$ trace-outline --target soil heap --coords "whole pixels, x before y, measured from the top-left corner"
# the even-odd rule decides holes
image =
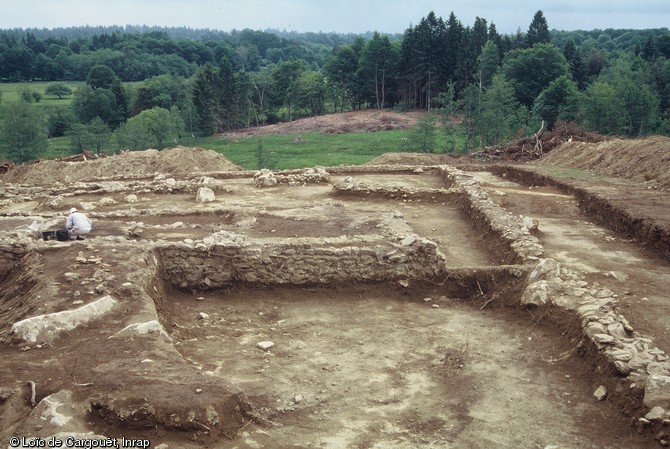
[[[14,183],[28,183],[42,185],[53,184],[59,182],[71,182],[117,178],[128,178],[150,176],[159,173],[167,175],[182,176],[192,173],[203,173],[208,172],[242,170],[242,168],[234,164],[216,151],[197,148],[188,148],[179,146],[174,148],[158,151],[153,149],[141,151],[123,152],[115,157],[95,159],[79,162],[44,160],[31,164],[26,164],[14,167],[4,174],[1,179],[5,182]]]
[[[626,178],[634,181],[645,182],[655,181],[662,188],[670,188],[670,138],[662,136],[653,136],[645,139],[617,139],[597,143],[569,142],[564,143],[549,154],[539,160],[538,164],[575,168],[590,169],[602,175]]]

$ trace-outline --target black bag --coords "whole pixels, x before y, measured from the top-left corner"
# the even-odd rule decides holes
[[[56,239],[59,241],[68,241],[69,239],[69,235],[67,230],[63,229],[60,229],[55,231],[56,235]]]

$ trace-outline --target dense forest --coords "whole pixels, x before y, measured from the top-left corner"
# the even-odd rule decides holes
[[[670,132],[670,32],[667,28],[650,30],[551,31],[542,10],[529,19],[529,29],[508,35],[498,33],[494,24],[478,17],[472,25],[464,25],[452,12],[446,20],[431,12],[400,35],[387,35],[374,32],[365,35],[246,30],[226,32],[185,28],[129,27],[90,27],[0,30],[0,82],[50,82],[45,94],[72,98],[67,106],[43,110],[29,106],[41,100],[41,93],[23,89],[20,101],[0,103],[4,118],[0,132],[0,157],[25,162],[39,156],[49,137],[69,136],[74,150],[101,146],[113,137],[120,148],[137,149],[168,146],[184,135],[210,135],[223,131],[332,112],[365,108],[426,109],[439,117],[458,116],[467,136],[466,149],[505,142],[521,130],[536,130],[542,123],[550,127],[558,120],[577,122],[583,128],[607,134],[630,136]],[[85,84],[72,92],[66,82],[82,80]]]

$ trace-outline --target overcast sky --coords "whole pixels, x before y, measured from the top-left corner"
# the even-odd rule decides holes
[[[542,10],[550,28],[561,30],[620,28],[644,29],[670,27],[670,0],[570,0],[0,0],[0,28],[48,28],[91,25],[133,25],[184,26],[192,28],[208,28],[226,31],[248,28],[259,30],[270,28],[291,31],[358,33],[373,31],[401,33],[432,11],[446,20],[452,11],[464,25],[472,25],[476,16],[496,25],[499,32],[509,34],[519,29],[526,31],[536,11]]]

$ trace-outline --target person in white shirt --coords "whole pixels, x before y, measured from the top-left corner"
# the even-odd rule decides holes
[[[84,240],[83,236],[89,233],[92,228],[92,222],[85,214],[78,212],[76,208],[72,208],[69,212],[66,223],[69,239]]]

